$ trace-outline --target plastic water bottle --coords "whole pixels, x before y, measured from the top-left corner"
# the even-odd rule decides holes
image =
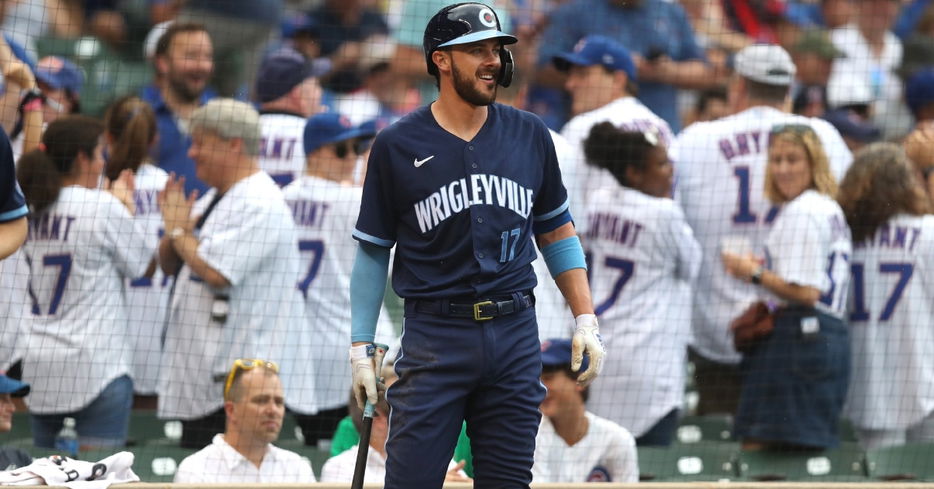
[[[61,451],[61,454],[73,458],[77,458],[79,446],[78,437],[75,427],[76,422],[74,418],[66,417],[63,421],[63,426],[56,436],[55,441],[55,449]]]

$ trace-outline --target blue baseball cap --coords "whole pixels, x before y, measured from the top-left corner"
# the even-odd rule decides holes
[[[908,80],[905,87],[905,100],[912,113],[916,113],[925,106],[934,102],[934,67],[927,67],[913,74]]]
[[[287,47],[283,47],[270,53],[263,59],[257,75],[256,84],[256,95],[259,102],[263,103],[275,100],[287,94],[295,87],[309,78],[322,76],[326,70],[322,67],[310,61],[295,49]]]
[[[630,80],[635,81],[637,77],[636,67],[628,50],[620,43],[608,37],[600,35],[590,35],[580,40],[575,46],[573,52],[556,55],[552,60],[555,67],[562,71],[567,71],[571,65],[586,66],[601,65],[611,70],[626,72]]]
[[[14,397],[24,397],[30,392],[30,385],[20,381],[11,378],[5,375],[0,375],[0,394],[8,394]]]
[[[547,367],[571,366],[571,339],[556,338],[543,341],[541,345],[542,366]],[[589,357],[585,355],[579,372],[583,372],[588,368],[589,362]]]
[[[84,82],[84,75],[80,68],[67,59],[56,56],[48,56],[39,60],[36,67],[35,76],[37,80],[44,83],[55,90],[66,90],[74,94],[79,94]]]
[[[305,126],[303,139],[305,154],[307,155],[326,145],[355,138],[375,136],[375,126],[354,126],[346,116],[333,112],[325,112],[313,116],[308,119]]]

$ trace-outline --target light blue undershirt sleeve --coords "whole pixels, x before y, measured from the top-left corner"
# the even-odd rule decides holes
[[[377,322],[384,296],[390,257],[390,248],[383,247],[359,241],[350,279],[351,299],[351,342],[366,341],[371,343],[374,339]]]

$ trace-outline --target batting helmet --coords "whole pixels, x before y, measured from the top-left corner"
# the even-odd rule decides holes
[[[459,3],[444,7],[429,20],[425,30],[423,43],[428,73],[436,77],[440,74],[431,58],[433,52],[440,48],[497,38],[504,44],[513,44],[518,41],[516,37],[502,32],[498,17],[490,7],[481,3]],[[500,50],[501,67],[497,82],[504,87],[508,87],[511,82],[513,70],[513,60],[510,52],[504,48]]]

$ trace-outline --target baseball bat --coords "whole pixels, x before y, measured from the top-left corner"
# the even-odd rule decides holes
[[[362,427],[352,482],[351,489],[362,489],[363,486],[369,447],[369,443],[373,418],[375,413],[375,406],[367,400],[363,412],[363,420]],[[379,383],[382,381],[380,373],[381,371],[383,358],[388,349],[388,345],[373,343],[373,347],[374,366]]]

